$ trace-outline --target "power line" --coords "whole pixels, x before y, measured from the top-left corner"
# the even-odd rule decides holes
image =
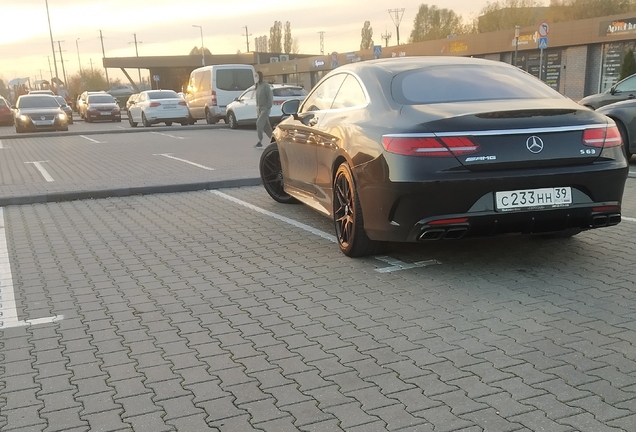
[[[380,36],[385,42],[385,47],[388,47],[388,43],[392,36],[393,35],[389,32],[384,31],[386,32]]]
[[[393,21],[396,28],[397,46],[400,43],[399,26],[401,22],[405,9],[401,8],[402,9],[389,9],[388,11]]]

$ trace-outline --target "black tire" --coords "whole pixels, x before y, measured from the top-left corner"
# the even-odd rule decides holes
[[[15,129],[16,133],[23,133],[24,131],[24,130],[16,125]]]
[[[61,128],[60,127],[59,131],[68,131],[68,126],[65,127]]]
[[[273,143],[266,147],[261,155],[259,166],[260,175],[263,183],[263,185],[269,195],[276,201],[280,203],[288,204],[297,202],[298,201],[284,191],[283,182],[283,176],[279,153],[277,144]]]
[[[89,117],[85,117],[85,122],[88,123],[92,123],[92,121]]]
[[[233,112],[231,111],[230,111],[227,116],[228,121],[227,121],[231,129],[237,129],[238,127],[237,121],[235,116]]]
[[[131,114],[129,112],[128,114],[128,120],[131,127],[137,127],[137,125],[138,123],[133,121],[132,118]]]
[[[170,126],[172,125],[172,121],[166,121],[165,124],[166,126]]]
[[[617,120],[615,120],[616,124],[618,128],[623,142],[623,145],[624,151],[628,162],[631,158],[632,154],[629,148],[630,141],[629,138],[625,125],[621,122]]]
[[[142,122],[144,126],[144,127],[148,127],[152,126],[152,122],[151,124],[147,119],[144,112],[143,114],[142,112]]]
[[[352,257],[361,257],[381,253],[386,243],[370,240],[364,229],[363,215],[356,188],[354,179],[348,164],[344,163],[339,166],[334,179],[333,217],[337,240],[341,251],[347,256]]]
[[[206,108],[205,113],[205,117],[207,125],[208,124],[214,124],[215,122],[209,109]]]

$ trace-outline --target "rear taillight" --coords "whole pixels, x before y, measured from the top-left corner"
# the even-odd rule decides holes
[[[616,147],[622,145],[622,140],[619,129],[614,124],[613,126],[590,129],[586,129],[583,134],[582,142],[586,146],[601,148],[612,147]]]
[[[452,157],[479,152],[480,146],[467,137],[447,137],[437,138],[433,137],[407,136],[401,136],[397,137],[391,136],[383,136],[383,146],[389,152],[399,154],[426,157]]]
[[[152,107],[156,107],[161,106],[161,103],[157,102],[151,102],[149,106]]]
[[[273,105],[282,105],[284,101],[282,100],[274,100],[273,103]]]
[[[177,103],[179,104],[178,105],[184,106],[188,106],[187,105],[185,101],[181,101]]]
[[[211,102],[212,106],[217,106],[217,100],[216,93],[213,89],[211,92]]]

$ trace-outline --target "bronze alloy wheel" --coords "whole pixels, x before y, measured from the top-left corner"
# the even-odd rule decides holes
[[[334,183],[334,200],[333,204],[334,212],[333,216],[337,240],[340,248],[343,253],[350,257],[355,257],[371,255],[381,253],[385,243],[370,240],[364,230],[364,226],[362,212],[352,174],[348,165],[344,163],[339,166],[336,173]]]

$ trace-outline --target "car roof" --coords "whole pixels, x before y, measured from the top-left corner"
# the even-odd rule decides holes
[[[415,56],[411,57],[402,57],[379,59],[345,64],[334,70],[332,72],[336,73],[341,70],[348,70],[354,72],[370,69],[376,69],[380,68],[392,73],[398,73],[413,69],[440,66],[481,65],[495,67],[507,67],[514,68],[514,66],[498,61],[478,58],[466,57],[442,56]]]

